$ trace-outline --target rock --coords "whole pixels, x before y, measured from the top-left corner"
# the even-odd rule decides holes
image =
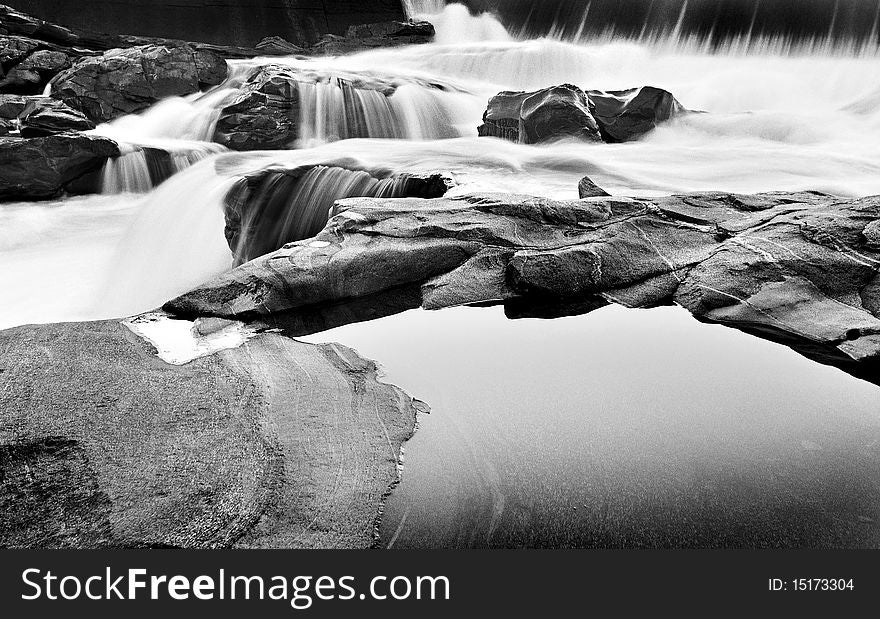
[[[22,137],[39,137],[72,131],[87,131],[95,128],[95,124],[78,111],[72,109],[62,102],[47,97],[31,98],[19,117]]]
[[[496,137],[528,144],[535,144],[565,138],[573,138],[595,141],[601,141],[598,127],[590,112],[589,102],[583,90],[571,85],[563,85],[532,92],[503,92],[490,99],[482,124],[478,129],[479,135]]]
[[[320,54],[335,55],[347,54],[379,47],[394,47],[404,45],[424,44],[432,41],[436,33],[433,25],[426,21],[389,21],[354,25],[349,28],[344,37],[331,34],[326,35],[311,47],[311,52]]]
[[[28,102],[27,98],[23,96],[11,94],[0,94],[0,119],[10,120],[14,120],[18,118],[24,110]]]
[[[412,398],[395,387],[376,381],[376,367],[342,345],[309,345],[275,333],[251,333],[247,346],[220,350],[178,366],[157,358],[155,347],[116,321],[19,327],[0,333],[0,368],[6,388],[0,392],[0,546],[18,548],[368,548],[373,544],[375,523],[390,486],[397,481],[400,447],[413,433],[416,411]],[[147,329],[163,320],[153,315],[126,320],[134,329]],[[239,327],[234,324],[221,328],[227,335]],[[148,330],[161,349],[161,336]],[[210,341],[210,334],[194,341]]]
[[[581,199],[593,197],[610,197],[610,194],[593,182],[588,176],[584,176],[578,183],[579,196]]]
[[[11,70],[0,82],[0,89],[4,92],[23,94],[37,94],[43,89],[41,88],[42,78],[37,71],[20,69],[17,67]]]
[[[197,51],[186,44],[174,45],[151,45],[112,50],[101,55],[83,59],[71,68],[59,74],[52,82],[52,94],[73,108],[82,112],[94,122],[105,122],[121,115],[138,112],[169,96],[181,96],[198,92],[202,88],[220,83],[226,76],[226,62],[214,53]]]
[[[15,131],[17,131],[17,125],[13,122],[6,119],[0,118],[0,137],[6,136]]]
[[[445,174],[393,174],[337,165],[308,165],[289,169],[272,169],[264,170],[240,179],[227,195],[225,200],[226,238],[238,264],[271,252],[290,242],[314,236],[326,225],[335,201],[342,198],[375,196],[436,198],[444,195],[456,182]]]
[[[65,52],[46,50],[40,50],[34,52],[18,65],[15,69],[20,69],[36,71],[42,75],[48,75],[53,76],[63,70],[71,67],[71,60]]]
[[[702,320],[721,323],[790,345],[804,355],[878,382],[880,375],[880,252],[872,242],[880,219],[880,197],[851,200],[813,192],[742,195],[702,193],[651,199],[601,198],[568,202],[513,195],[477,195],[435,199],[354,199],[337,202],[337,214],[316,237],[292,243],[275,252],[241,266],[166,304],[166,309],[186,315],[209,315],[229,318],[272,314],[374,294],[402,285],[421,285],[422,306],[431,309],[471,303],[526,301],[572,304],[597,297],[632,307],[650,307],[676,302]]]
[[[256,44],[255,49],[267,54],[274,55],[295,55],[304,53],[304,48],[298,46],[279,36],[273,36],[271,37],[266,37]]]
[[[118,146],[109,139],[79,134],[61,134],[47,137],[29,139],[8,137],[0,139],[0,169],[4,170],[0,178],[0,200],[50,199],[58,196],[71,184],[90,173],[101,169],[108,159],[119,154]]]
[[[619,91],[606,91],[589,90],[588,94],[592,113],[599,125],[603,139],[609,142],[622,142],[634,140],[653,130],[659,124],[686,112],[685,108],[667,91],[653,87],[648,86]]]
[[[28,55],[39,47],[39,42],[25,37],[15,36],[0,36],[0,68],[7,71],[25,59]]]
[[[214,141],[231,149],[241,151],[279,149],[288,148],[298,135],[299,101],[296,77],[291,70],[278,66],[267,66],[259,69],[245,82],[235,100],[222,110],[216,126]]]

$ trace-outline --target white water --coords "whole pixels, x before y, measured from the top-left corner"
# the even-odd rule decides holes
[[[553,38],[519,41],[490,16],[470,16],[462,7],[419,4],[413,13],[443,9],[430,17],[438,29],[436,44],[373,51],[346,57],[311,59],[259,59],[233,62],[229,81],[206,94],[163,101],[146,112],[99,127],[96,131],[137,147],[207,153],[219,112],[258,65],[281,64],[303,75],[300,150],[212,154],[145,195],[69,199],[47,205],[0,205],[0,327],[28,322],[108,317],[146,310],[231,266],[231,256],[223,236],[222,198],[237,176],[272,165],[332,164],[387,171],[450,171],[461,184],[454,192],[513,191],[564,198],[576,198],[577,179],[586,174],[614,194],[639,196],[712,189],[743,192],[814,189],[850,196],[880,194],[880,93],[874,77],[880,74],[880,56],[875,49],[849,53],[826,46],[792,53],[785,41],[742,41],[721,53],[709,53],[697,42],[671,39],[635,41],[609,39],[569,42]],[[615,145],[570,143],[529,147],[475,136],[487,99],[501,90],[535,88],[569,82],[586,89],[613,89],[652,84],[670,90],[688,108],[710,112],[673,121],[637,142]],[[118,159],[107,178],[108,191],[143,191],[145,179],[142,161]],[[347,87],[354,75],[394,83],[392,96]],[[366,126],[353,131],[347,119],[357,109]]]

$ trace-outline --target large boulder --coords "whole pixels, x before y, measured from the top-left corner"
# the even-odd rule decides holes
[[[52,94],[73,108],[82,112],[94,122],[106,122],[116,117],[141,111],[166,97],[193,94],[204,88],[221,83],[226,76],[226,62],[219,55],[183,44],[173,45],[148,45],[109,51],[101,55],[85,58],[69,69],[59,74],[52,82]]]
[[[687,111],[668,91],[652,87],[645,87],[619,91],[584,91],[573,85],[563,85],[532,92],[502,92],[490,99],[478,132],[480,136],[489,136],[529,144],[564,138],[576,138],[592,141],[621,142],[638,139],[661,124]]]
[[[46,137],[29,139],[8,137],[0,138],[0,168],[3,172],[0,176],[0,200],[50,199],[58,196],[79,180],[101,169],[109,158],[119,155],[119,149],[115,142],[105,138],[80,134],[62,134]]]
[[[339,212],[319,234],[241,266],[166,304],[167,310],[187,315],[260,316],[375,294],[401,286],[421,286],[422,306],[433,309],[464,304],[524,300],[565,304],[597,297],[635,308],[677,303],[701,319],[725,324],[788,344],[806,355],[876,381],[880,380],[880,250],[875,244],[880,217],[880,197],[847,200],[815,192],[758,194],[753,196],[705,193],[650,199],[599,197],[569,202],[510,195],[478,195],[436,199],[354,199],[337,202]]]
[[[276,333],[259,333],[237,324],[206,320],[193,325],[150,314],[127,320],[18,327],[0,333],[0,369],[4,386],[0,396],[0,548],[368,548],[374,544],[375,524],[390,487],[398,480],[400,447],[413,434],[417,404],[401,390],[377,380],[377,367],[341,345],[309,345]],[[178,343],[186,339],[203,353],[180,358],[167,353],[163,329]]]
[[[589,90],[588,94],[593,115],[599,124],[603,139],[609,142],[623,142],[637,139],[656,128],[660,124],[686,112],[685,108],[668,91],[658,88],[648,86],[618,91],[607,91]]]
[[[503,92],[490,99],[482,124],[478,130],[480,136],[492,136],[527,144],[534,144],[566,138],[574,138],[601,142],[598,126],[590,111],[590,104],[585,93],[576,86],[562,85],[531,92]]]

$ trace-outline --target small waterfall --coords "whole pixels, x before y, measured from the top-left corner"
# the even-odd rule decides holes
[[[383,90],[356,87],[350,80],[333,76],[321,76],[312,81],[297,81],[299,101],[299,146],[304,147],[351,138],[418,139],[438,139],[458,137],[459,133],[454,126],[453,114],[447,101],[443,100],[444,91],[416,84],[408,84],[397,87],[390,86]]]
[[[234,249],[237,265],[271,252],[290,242],[312,237],[322,230],[331,216],[336,214],[334,207],[336,200],[353,197],[438,197],[449,188],[440,175],[416,176],[408,174],[379,178],[366,171],[332,166],[317,165],[312,167],[278,171],[272,170],[262,173],[258,178],[242,179],[227,197],[227,237]]]
[[[207,157],[225,150],[221,145],[207,143],[198,143],[183,145],[175,143],[157,147],[141,146],[120,144],[122,154],[118,157],[110,159],[105,163],[101,177],[101,193],[106,194],[135,193],[146,193],[169,178]]]

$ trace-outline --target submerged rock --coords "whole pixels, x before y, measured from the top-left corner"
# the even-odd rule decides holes
[[[120,155],[116,143],[106,138],[70,133],[30,139],[11,137],[0,138],[0,168],[3,172],[0,176],[0,200],[50,199],[58,196],[79,180],[101,169],[109,158]]]
[[[19,327],[0,333],[0,370],[6,387],[0,393],[0,546],[18,548],[184,547],[189,548],[369,548],[373,543],[374,525],[389,487],[397,481],[399,450],[414,430],[416,408],[413,399],[395,387],[376,381],[376,367],[342,345],[308,345],[276,333],[253,334],[247,345],[216,352],[177,366],[158,359],[154,346],[116,321]],[[163,349],[162,330],[199,331],[189,323],[170,321],[148,332]],[[140,325],[163,319],[146,316],[132,321]]]
[[[52,82],[52,94],[96,122],[105,122],[121,115],[139,112],[166,97],[193,94],[204,88],[219,84],[225,79],[227,71],[226,62],[219,55],[182,44],[170,45],[149,45],[111,50],[101,55],[83,59],[70,69],[59,74]]]
[[[423,307],[434,309],[464,304],[524,299],[568,303],[597,296],[630,307],[648,307],[677,302],[701,319],[717,322],[787,343],[807,355],[858,374],[875,373],[880,362],[880,252],[872,243],[880,212],[880,197],[847,200],[815,192],[759,194],[752,196],[717,193],[701,193],[652,199],[598,198],[571,202],[498,194],[435,199],[353,199],[338,202],[338,215],[314,238],[296,242],[223,275],[166,304],[167,310],[188,315],[257,316],[372,294],[406,285],[421,285]]]
[[[491,99],[478,132],[480,136],[491,136],[528,144],[533,144],[565,138],[575,138],[593,141],[600,141],[599,129],[590,111],[589,102],[583,90],[571,85],[563,85],[532,92],[502,92]]]

